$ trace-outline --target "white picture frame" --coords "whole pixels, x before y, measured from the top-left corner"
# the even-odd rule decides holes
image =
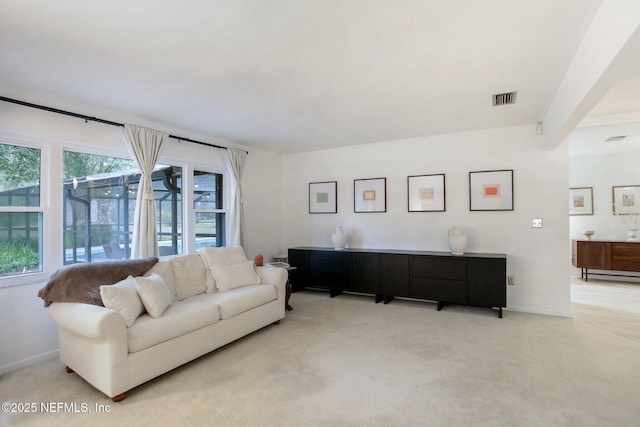
[[[309,183],[309,214],[333,214],[337,213],[337,181],[329,181],[327,182],[315,182]]]
[[[386,203],[386,178],[372,178],[370,179],[358,179],[354,180],[354,213],[386,212],[387,208]]]
[[[469,172],[469,187],[470,211],[510,211],[514,210],[513,195],[513,170],[501,170],[479,171]]]
[[[446,210],[445,199],[445,174],[432,174],[428,175],[407,176],[408,200],[408,212],[443,212]]]

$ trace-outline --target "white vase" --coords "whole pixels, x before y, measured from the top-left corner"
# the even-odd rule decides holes
[[[448,232],[448,242],[450,250],[453,255],[461,255],[463,254],[468,242],[466,232],[463,228],[459,227],[452,227]]]
[[[343,227],[337,227],[331,237],[332,237],[332,243],[335,250],[344,250],[346,244],[347,238],[347,234],[344,233]]]

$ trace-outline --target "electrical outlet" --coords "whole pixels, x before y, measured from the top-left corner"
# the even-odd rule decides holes
[[[532,225],[530,225],[534,228],[542,228],[543,226],[543,222],[541,218],[535,218],[533,219],[532,220]]]
[[[515,284],[515,277],[513,275],[509,275],[508,278],[508,285],[514,286]]]

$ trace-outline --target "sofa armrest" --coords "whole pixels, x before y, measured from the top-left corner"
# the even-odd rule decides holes
[[[284,268],[268,266],[257,266],[256,271],[261,278],[262,283],[267,284],[280,285],[285,285],[288,279],[288,272]]]
[[[284,318],[284,309],[286,297],[286,286],[288,279],[288,273],[286,269],[278,267],[268,266],[257,266],[256,271],[261,278],[262,284],[266,284],[275,285],[278,299],[282,301],[283,313]]]
[[[61,362],[74,371],[92,385],[110,397],[117,396],[131,388],[129,372],[127,330],[125,320],[119,313],[104,307],[81,303],[60,302],[51,304],[49,308],[50,314],[58,327],[59,353]]]
[[[49,307],[50,315],[59,327],[75,335],[95,339],[114,339],[119,336],[124,339],[126,344],[126,324],[124,319],[119,313],[104,307],[89,304],[77,303],[58,302],[53,304]]]

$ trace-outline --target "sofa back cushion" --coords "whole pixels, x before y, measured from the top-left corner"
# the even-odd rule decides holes
[[[213,266],[211,269],[213,276],[216,281],[216,285],[219,291],[227,291],[246,286],[260,284],[261,282],[260,276],[256,273],[252,261],[247,261],[238,264],[219,266]]]
[[[172,258],[170,261],[172,265],[173,275],[175,280],[177,300],[182,300],[186,298],[206,292],[206,281],[205,266],[199,254],[190,254]]]
[[[201,248],[198,252],[202,258],[206,269],[207,292],[211,293],[218,290],[215,279],[211,272],[211,268],[215,266],[221,266],[237,264],[247,261],[243,248],[239,246],[232,247],[207,247]]]

